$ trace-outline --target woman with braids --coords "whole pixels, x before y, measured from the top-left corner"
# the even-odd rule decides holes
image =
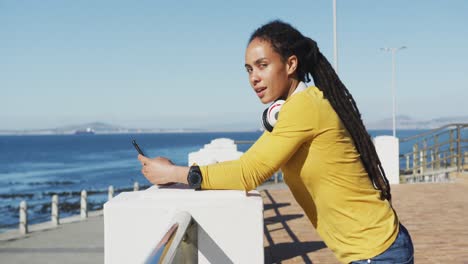
[[[173,165],[168,159],[160,157],[151,159],[142,156],[138,157],[142,165],[142,172],[152,184],[165,184],[173,182],[185,183],[196,189],[226,189],[253,190],[279,169],[283,171],[286,184],[326,244],[342,263],[413,263],[413,247],[409,233],[400,223],[391,203],[390,187],[370,137],[363,124],[360,113],[353,98],[327,60],[319,50],[315,41],[303,35],[290,25],[280,21],[273,21],[257,29],[250,38],[245,55],[245,67],[248,73],[250,83],[262,103],[273,103],[264,114],[264,123],[266,130],[256,142],[240,159],[211,165],[185,167]],[[311,76],[316,86],[306,87]]]

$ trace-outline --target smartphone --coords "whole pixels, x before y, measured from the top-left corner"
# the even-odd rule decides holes
[[[141,154],[141,155],[146,157],[146,156],[139,146],[136,142],[137,141],[133,139],[132,142],[133,145],[139,154]]]

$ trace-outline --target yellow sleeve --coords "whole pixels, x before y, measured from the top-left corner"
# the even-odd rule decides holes
[[[247,152],[242,155],[239,160],[229,161],[200,167],[203,176],[202,189],[225,189],[252,190],[269,178],[284,164],[285,164],[301,145],[307,140],[311,140],[316,130],[317,118],[318,117],[316,103],[312,96],[305,92],[292,96],[283,106],[279,114],[278,120],[273,131],[264,133]]]

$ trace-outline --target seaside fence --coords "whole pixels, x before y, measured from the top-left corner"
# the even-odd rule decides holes
[[[77,212],[77,216],[70,216],[66,218],[75,218],[79,215],[79,220],[84,220],[88,218],[90,209],[93,211],[98,211],[102,209],[102,204],[100,203],[93,204],[92,208],[89,207],[89,195],[98,195],[107,194],[107,201],[113,198],[119,192],[137,191],[141,188],[146,189],[152,185],[146,185],[140,186],[138,182],[134,182],[133,186],[129,188],[114,189],[112,185],[108,187],[107,191],[105,190],[95,190],[91,191],[83,190],[80,192],[74,192],[48,193],[51,197],[51,201],[50,205],[42,204],[37,204],[48,211],[50,207],[50,218],[49,222],[51,226],[57,226],[61,224],[63,218],[60,217],[60,212],[64,210],[68,212]],[[30,231],[30,223],[33,222],[43,224],[47,222],[47,215],[32,219],[28,216],[28,204],[26,200],[22,200],[19,205],[19,220],[18,224],[14,224],[3,226],[1,227],[5,229],[14,229],[14,226],[18,228],[19,233],[25,235]],[[79,204],[75,203],[78,199]],[[49,228],[46,225],[45,228]]]
[[[401,143],[408,143],[413,145],[412,151],[400,155],[400,182],[405,183],[430,182],[443,182],[452,181],[454,175],[468,170],[468,124],[448,124],[448,125],[406,138],[400,140]]]
[[[28,205],[27,200],[22,200],[19,205],[19,220],[17,224],[2,225],[2,229],[7,230],[13,230],[17,229],[19,233],[25,235],[30,231],[30,227],[32,223],[39,224],[43,224],[49,222],[51,226],[56,226],[60,225],[64,218],[73,218],[77,221],[87,219],[90,211],[98,211],[102,209],[103,203],[94,203],[90,206],[89,198],[93,196],[107,194],[107,201],[111,200],[116,194],[123,192],[144,190],[152,186],[150,185],[141,185],[135,181],[132,187],[116,189],[111,185],[105,190],[83,190],[79,192],[74,191],[70,192],[50,192],[45,194],[51,197],[51,204],[40,204]],[[49,216],[45,215],[35,218],[31,218],[27,211],[36,206],[41,206],[40,210],[47,210],[50,212]],[[276,184],[282,181],[282,175],[281,171],[277,171],[268,181]],[[61,218],[61,212],[64,211],[70,213],[76,213],[63,218]],[[49,228],[50,226],[45,226],[45,228]],[[75,217],[79,215],[79,219]]]

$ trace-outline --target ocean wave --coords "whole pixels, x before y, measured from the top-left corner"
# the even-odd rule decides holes
[[[58,181],[44,181],[26,182],[18,182],[20,181],[12,182],[8,182],[5,184],[10,185],[20,185],[39,186],[56,186],[71,185],[79,183],[79,181],[72,181],[68,180],[62,181],[56,180]],[[0,184],[3,184],[1,181]]]
[[[0,194],[0,198],[5,199],[23,198],[33,199],[32,198],[36,195],[32,193],[7,193],[5,194]]]
[[[126,159],[124,160],[113,161],[94,163],[93,164],[87,163],[78,163],[67,165],[71,167],[61,168],[56,168],[40,170],[23,171],[19,171],[7,173],[0,173],[0,178],[4,183],[13,182],[20,182],[14,180],[18,179],[24,179],[23,184],[28,184],[27,178],[35,178],[42,177],[49,178],[49,177],[63,174],[82,173],[87,173],[99,170],[112,169],[122,169],[136,167],[140,166],[136,159]]]

